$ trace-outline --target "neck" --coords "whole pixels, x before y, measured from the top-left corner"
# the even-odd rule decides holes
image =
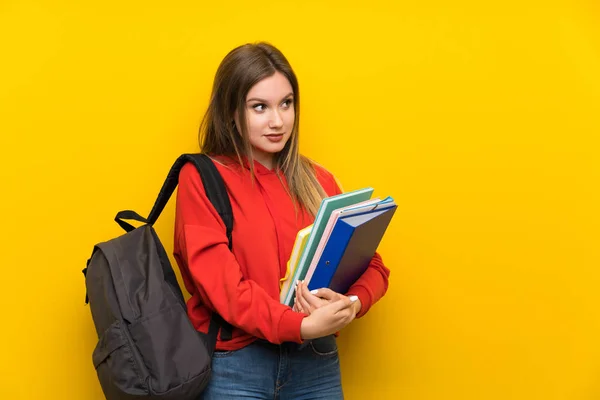
[[[273,154],[268,153],[264,153],[254,152],[253,156],[255,160],[266,168],[270,170],[272,170],[274,167],[275,162],[275,158]]]

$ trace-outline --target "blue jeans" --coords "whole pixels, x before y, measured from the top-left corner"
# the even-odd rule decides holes
[[[303,400],[314,399],[343,400],[339,360],[335,336],[328,336],[310,342],[302,346],[291,343],[276,345],[260,340],[253,343],[239,350],[214,353],[212,364],[213,372],[208,386],[200,399],[209,400],[250,399]]]

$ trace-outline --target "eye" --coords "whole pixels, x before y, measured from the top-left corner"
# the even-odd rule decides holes
[[[253,105],[252,108],[257,111],[260,112],[264,111],[266,109],[266,105],[262,103],[258,103]]]
[[[285,100],[282,104],[284,108],[289,108],[293,103],[293,99],[290,98],[290,99]]]

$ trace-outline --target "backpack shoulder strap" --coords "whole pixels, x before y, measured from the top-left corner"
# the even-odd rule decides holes
[[[207,197],[215,208],[226,226],[226,232],[229,243],[229,248],[232,249],[232,232],[234,223],[230,200],[223,180],[219,172],[211,159],[206,154],[189,154],[189,161],[193,163],[196,167],[201,176],[203,184]]]
[[[206,154],[188,154],[186,159],[194,164],[201,176],[204,188],[208,198],[219,214],[225,225],[229,248],[231,250],[232,246],[233,214],[228,194],[223,179],[212,161]],[[231,340],[232,336],[233,327],[218,314],[213,311],[209,328],[208,336],[210,348],[214,351],[214,344],[218,334],[223,341]]]
[[[181,154],[172,166],[166,178],[148,217],[144,218],[137,213],[131,210],[124,210],[119,212],[115,217],[115,221],[127,232],[131,231],[135,228],[123,220],[134,220],[152,225],[156,222],[178,184],[179,174],[183,166],[189,162],[195,166],[201,177],[207,196],[217,211],[226,226],[226,233],[229,240],[230,249],[232,245],[233,215],[229,199],[225,185],[220,174],[211,159],[207,155],[200,153],[195,154]]]
[[[206,154],[198,153],[192,154],[182,154],[175,162],[171,168],[152,209],[147,219],[141,221],[150,224],[154,224],[160,215],[178,184],[179,174],[184,165],[190,162],[195,166],[201,177],[206,194],[209,200],[215,208],[226,226],[226,233],[228,240],[228,244],[230,251],[232,248],[232,233],[234,221],[230,200],[223,180],[212,160]],[[213,313],[209,327],[207,347],[212,351],[220,328],[220,338],[225,341],[231,340],[233,327],[214,311]],[[130,212],[125,211],[128,217],[132,216]]]
[[[140,222],[146,222],[151,225],[156,222],[178,184],[179,174],[184,165],[190,162],[195,166],[200,175],[207,196],[217,211],[226,226],[226,231],[229,242],[229,247],[231,248],[231,239],[233,227],[233,215],[230,202],[225,185],[221,176],[211,159],[205,154],[200,153],[196,154],[181,154],[171,168],[152,209],[149,214],[148,218]],[[131,217],[131,211],[124,211],[120,213],[127,213],[127,217]]]

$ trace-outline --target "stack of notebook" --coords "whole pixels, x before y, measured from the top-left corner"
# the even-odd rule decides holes
[[[281,288],[280,299],[283,304],[293,305],[295,294],[295,281],[304,280],[310,290],[327,287],[338,293],[345,293],[354,282],[364,273],[373,257],[398,206],[391,197],[371,199],[373,188],[366,188],[330,197],[323,200],[312,225],[305,228],[298,233],[288,265],[288,271]]]

